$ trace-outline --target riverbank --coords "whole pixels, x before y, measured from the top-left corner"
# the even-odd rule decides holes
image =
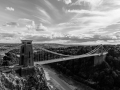
[[[62,75],[59,75],[60,78],[64,80],[64,81],[70,85],[75,86],[73,87],[77,87],[77,90],[95,90],[91,88],[90,87],[83,84],[74,80],[71,78],[61,74]]]
[[[42,66],[46,69],[48,69],[52,71],[52,73],[53,71],[55,75],[56,74],[61,80],[65,82],[65,84],[69,85],[69,87],[73,90],[95,90],[81,83],[76,81],[71,78],[64,75],[54,69],[47,65]]]
[[[60,88],[61,87],[61,89],[60,90],[75,90],[77,88],[65,82],[62,78],[60,78],[59,74],[55,70],[51,69],[49,66],[42,66],[44,69],[45,72],[47,72],[49,75],[47,75],[49,79],[48,79],[49,82],[57,86]],[[50,80],[49,80],[50,79]]]

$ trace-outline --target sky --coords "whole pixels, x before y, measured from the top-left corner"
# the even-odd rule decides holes
[[[119,44],[120,42],[120,0],[0,0],[0,43],[18,43],[22,41],[20,40],[27,39],[33,40],[33,42],[42,43],[51,43],[72,44]]]

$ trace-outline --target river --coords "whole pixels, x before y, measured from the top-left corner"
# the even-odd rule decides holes
[[[87,86],[85,86],[85,85],[81,84],[80,85],[74,85],[75,86],[68,84],[67,82],[69,82],[70,80],[68,80],[68,78],[65,79],[65,77],[63,76],[64,78],[59,77],[58,73],[54,71],[53,69],[50,68],[49,66],[42,65],[43,68],[44,68],[44,71],[45,71],[45,76],[46,76],[47,80],[49,83],[52,83],[53,85],[57,86],[57,88],[59,88],[59,90],[92,90],[92,89],[88,89]],[[68,81],[66,81],[67,79]],[[76,89],[77,88],[77,89]],[[79,89],[78,89],[79,88]],[[54,90],[54,89],[53,90]]]
[[[48,82],[53,84],[58,88],[61,90],[74,90],[75,87],[73,87],[65,82],[65,81],[61,79],[55,71],[50,68],[46,67],[47,66],[42,66],[44,69],[46,78]]]

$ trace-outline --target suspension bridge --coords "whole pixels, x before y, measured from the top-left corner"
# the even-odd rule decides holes
[[[83,58],[87,57],[91,57],[94,56],[94,65],[96,65],[102,63],[105,59],[107,52],[108,54],[107,50],[104,49],[102,45],[98,45],[95,49],[90,51],[90,52],[80,55],[67,55],[60,53],[50,50],[47,49],[34,44],[35,45],[32,45],[32,41],[30,40],[23,40],[21,45],[19,45],[15,47],[8,48],[7,50],[4,50],[0,52],[0,55],[3,55],[8,52],[15,49],[19,49],[20,53],[19,52],[20,58],[20,65],[31,66],[38,64],[46,64],[53,63],[57,62],[70,60],[75,59]],[[54,59],[55,58],[53,58],[49,60],[49,59],[42,61],[41,62],[40,57],[38,54],[38,61],[34,61],[33,54],[33,53],[37,53],[39,54],[41,50],[42,53],[43,51],[49,53],[50,53],[49,56],[50,58],[50,55],[55,55],[60,56]],[[45,56],[42,58],[46,57],[48,56]]]

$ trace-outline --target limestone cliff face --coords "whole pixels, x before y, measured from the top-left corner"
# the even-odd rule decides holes
[[[14,71],[9,73],[0,73],[0,90],[49,90],[48,85],[47,87],[47,83],[44,76],[44,72],[42,68],[40,67],[33,67],[34,71],[33,70],[32,72],[30,68],[28,71],[29,72],[28,74],[26,73],[27,74],[22,74],[22,76],[21,76],[15,72]],[[26,68],[26,71],[24,70],[25,73],[27,70]],[[29,73],[31,72],[31,74],[29,74]]]

